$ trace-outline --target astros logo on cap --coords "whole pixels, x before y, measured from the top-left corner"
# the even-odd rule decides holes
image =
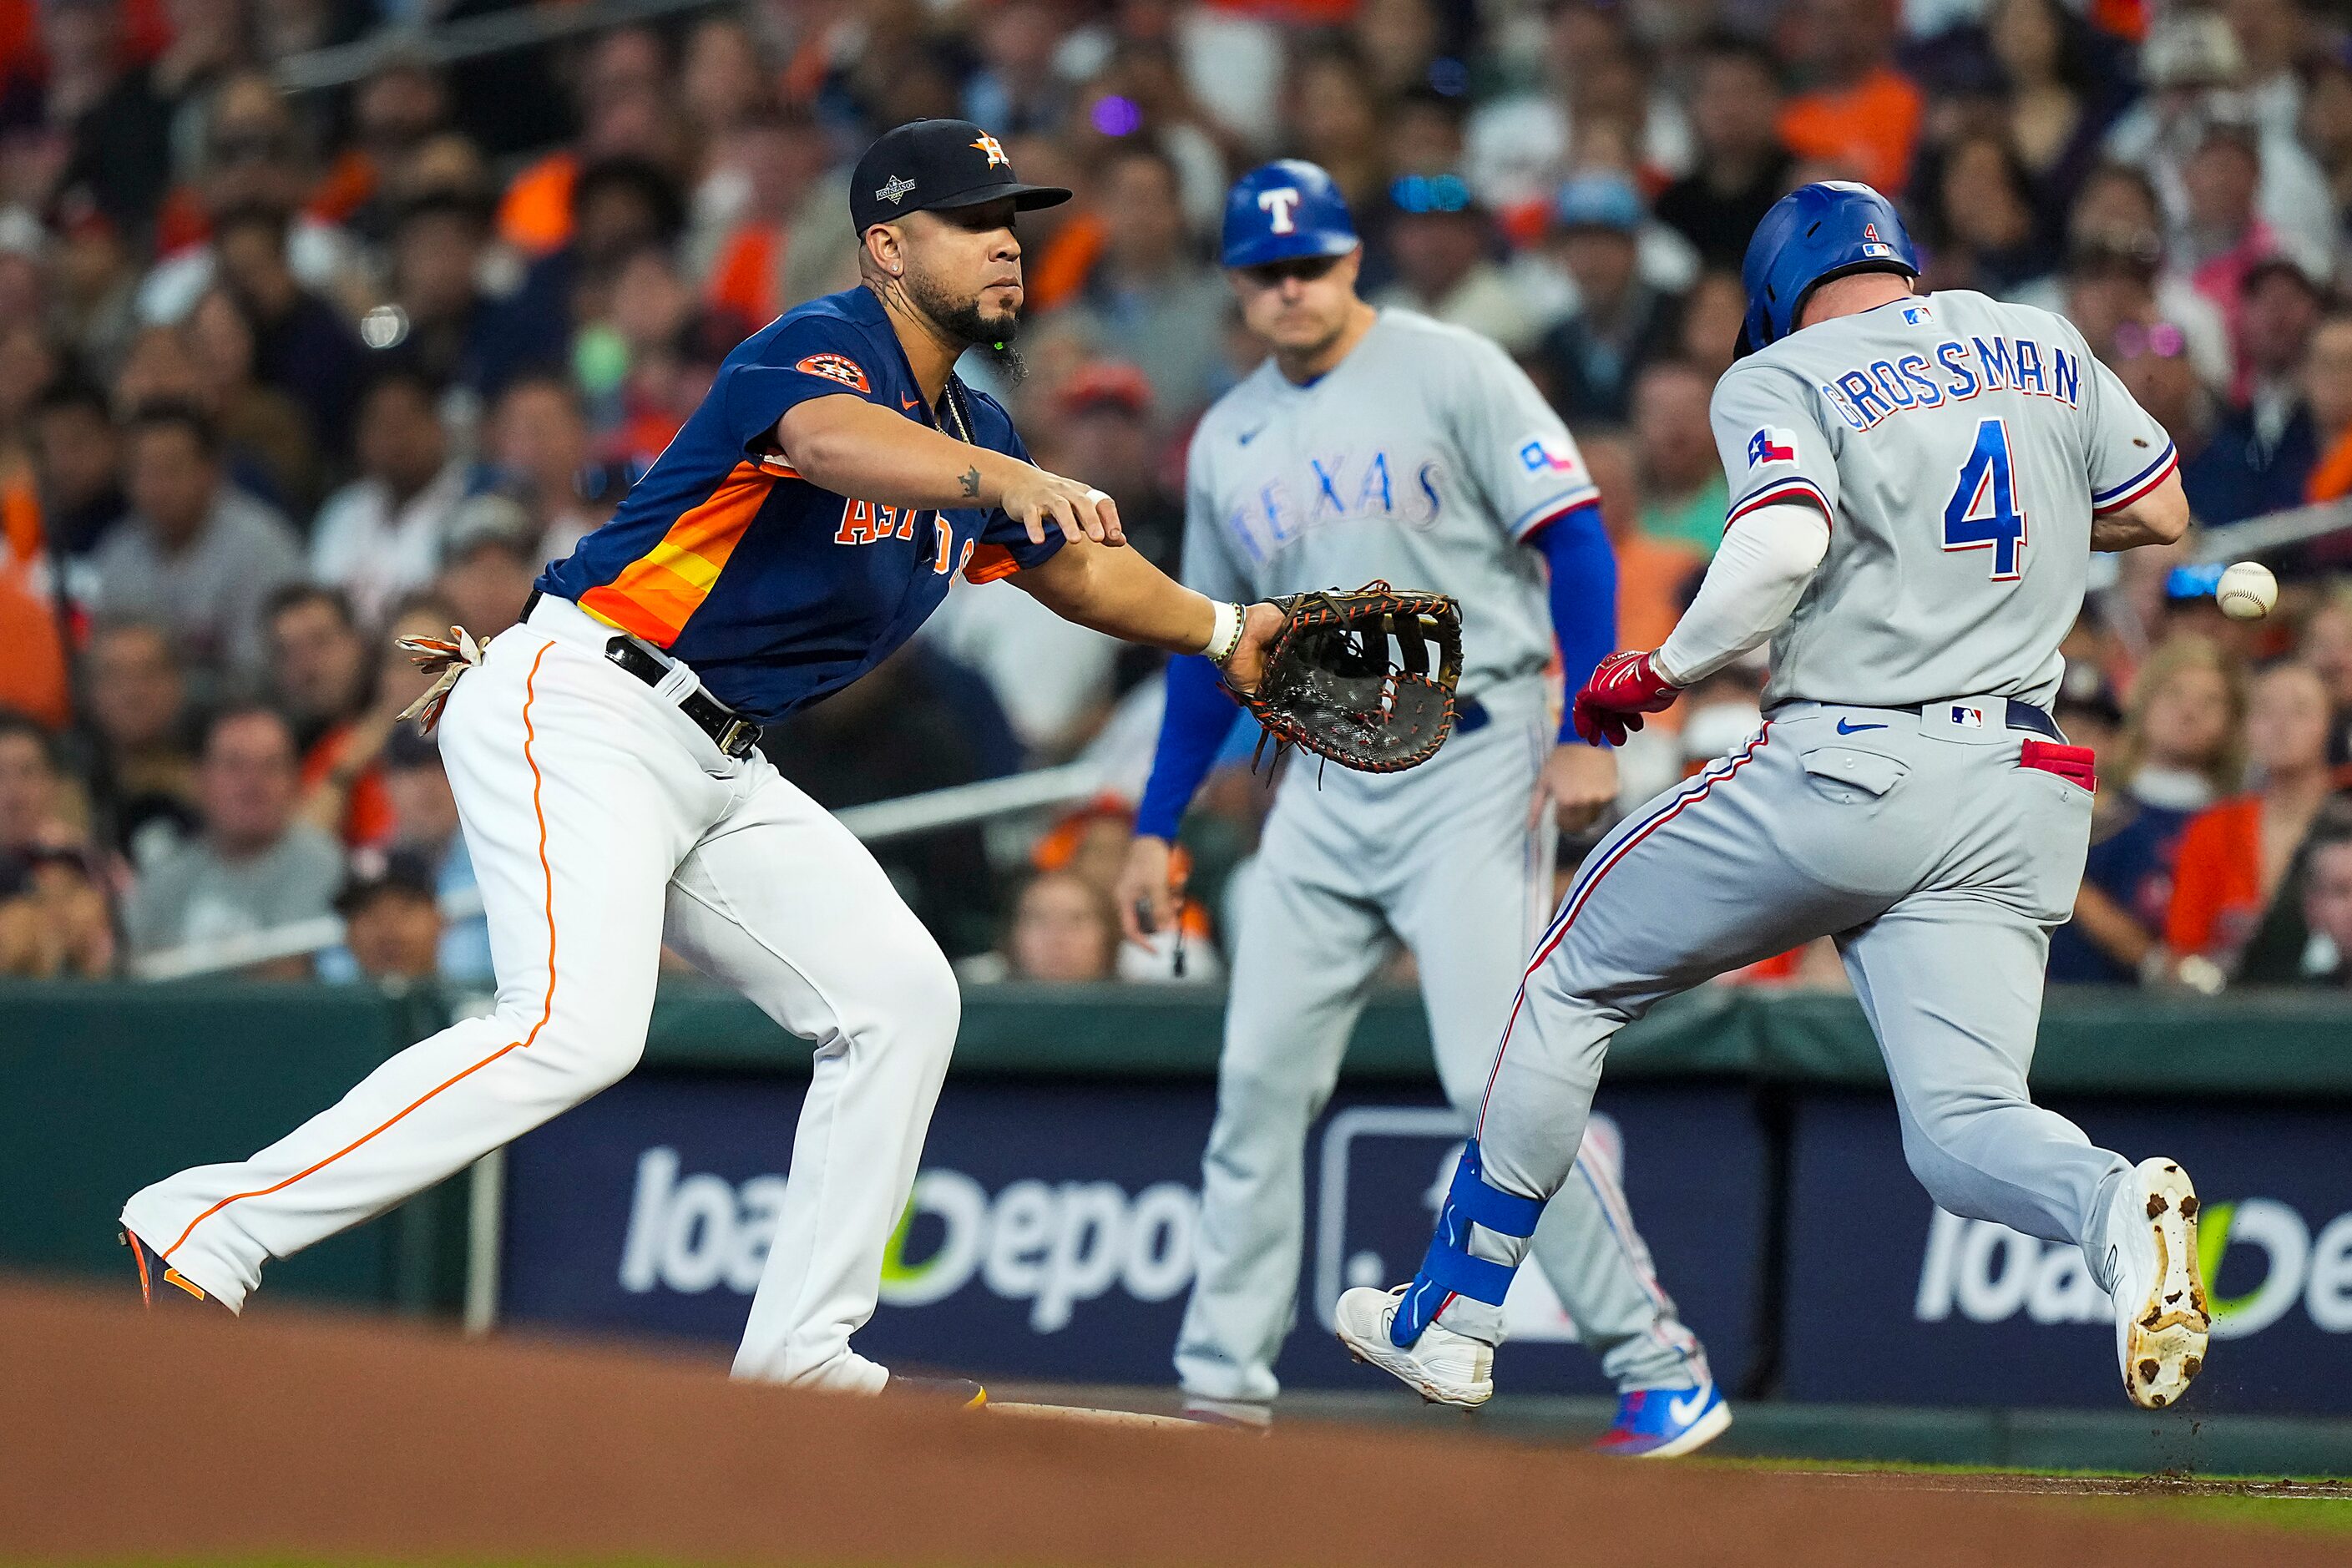
[[[971,146],[986,153],[989,166],[992,167],[1001,164],[1009,166],[1009,161],[998,141],[991,134],[983,132]]]

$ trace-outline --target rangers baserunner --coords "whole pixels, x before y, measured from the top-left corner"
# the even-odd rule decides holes
[[[1661,648],[1606,659],[1575,703],[1585,732],[1616,736],[1740,653],[1772,641],[1766,723],[1745,745],[1628,819],[1595,849],[1538,946],[1495,1056],[1483,1106],[1420,1273],[1399,1290],[1351,1289],[1337,1313],[1343,1342],[1429,1396],[1469,1406],[1488,1398],[1502,1292],[1528,1247],[1543,1201],[1564,1183],[1611,1037],[1663,997],[1822,934],[1833,935],[1888,1066],[1910,1168],[1943,1209],[2081,1247],[2091,1275],[2114,1298],[2120,1368],[2129,1398],[2147,1408],[2174,1404],[2204,1364],[2209,1328],[2189,1178],[2173,1161],[2128,1162],[2031,1100],[2027,1087],[2050,929],[2068,919],[2084,862],[2093,797],[2093,755],[2066,742],[2049,713],[2092,553],[2178,540],[2189,518],[2171,442],[2062,317],[1960,290],[1916,295],[1916,259],[1894,207],[1868,186],[1829,182],[1801,187],[1769,212],[1747,252],[1744,354],[1716,389],[1712,419],[1734,497],[1727,535],[1695,602]]]
[[[1411,773],[1380,776],[1293,766],[1233,907],[1238,913],[1216,1115],[1206,1152],[1197,1277],[1175,1356],[1194,1414],[1250,1424],[1267,1420],[1278,1386],[1273,1364],[1294,1320],[1302,1247],[1304,1137],[1332,1088],[1370,982],[1400,942],[1415,955],[1446,1096],[1466,1115],[1475,1106],[1521,962],[1550,901],[1556,816],[1580,828],[1615,798],[1614,757],[1562,729],[1544,677],[1556,651],[1580,682],[1614,641],[1615,569],[1591,481],[1570,435],[1499,346],[1406,310],[1374,310],[1355,294],[1360,250],[1348,209],[1328,174],[1311,163],[1285,160],[1246,174],[1228,195],[1222,255],[1246,323],[1272,357],[1207,413],[1190,447],[1183,577],[1205,592],[1257,597],[1374,578],[1445,592],[1462,605],[1463,671],[1456,731],[1435,758]],[[1608,1451],[1667,1457],[1704,1445],[1730,1421],[1702,1351],[1660,1284],[1619,1186],[1615,1152],[1592,1138],[1550,1205],[1536,1254],[1581,1336],[1622,1393]],[[1172,918],[1171,841],[1236,714],[1205,660],[1179,658],[1169,668],[1167,713],[1118,900],[1132,936]]]

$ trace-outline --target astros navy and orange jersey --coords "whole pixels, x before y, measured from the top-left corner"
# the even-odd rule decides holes
[[[1034,545],[1020,524],[998,509],[908,510],[824,490],[798,475],[775,438],[780,417],[814,396],[854,394],[919,424],[938,426],[877,299],[861,287],[800,305],[745,341],[722,363],[705,399],[609,521],[541,575],[538,586],[688,662],[715,697],[768,723],[847,685],[905,642],[943,599],[956,570],[982,582],[1044,562],[1060,546],[1058,532]],[[1027,453],[1001,405],[958,384],[974,443],[1027,461]]]

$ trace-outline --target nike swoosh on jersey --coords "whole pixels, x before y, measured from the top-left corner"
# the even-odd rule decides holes
[[[1253,441],[1264,429],[1262,426],[1237,435],[1237,444],[1245,447]]]
[[[1702,1384],[1683,1396],[1671,1400],[1668,1406],[1670,1418],[1678,1426],[1686,1426],[1696,1419],[1709,1401],[1710,1388]]]
[[[920,400],[917,398],[910,398],[901,395],[902,410],[909,411],[920,405]]]
[[[1853,733],[1890,727],[1885,723],[1874,723],[1853,724],[1842,717],[1837,722],[1837,732],[1842,735],[1848,735]]]

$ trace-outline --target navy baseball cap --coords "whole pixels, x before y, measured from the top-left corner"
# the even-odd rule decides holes
[[[849,201],[855,231],[862,237],[874,225],[894,221],[912,212],[959,208],[1010,198],[1020,212],[1068,202],[1073,193],[1066,188],[1023,184],[1015,178],[1008,155],[996,138],[971,121],[960,120],[918,120],[884,132],[860,158],[850,179]]]
[[[1312,163],[1293,159],[1265,164],[1243,176],[1233,187],[1226,200],[1221,247],[1222,264],[1228,268],[1245,268],[1303,258],[1344,256],[1360,243],[1347,203],[1328,173]]]

